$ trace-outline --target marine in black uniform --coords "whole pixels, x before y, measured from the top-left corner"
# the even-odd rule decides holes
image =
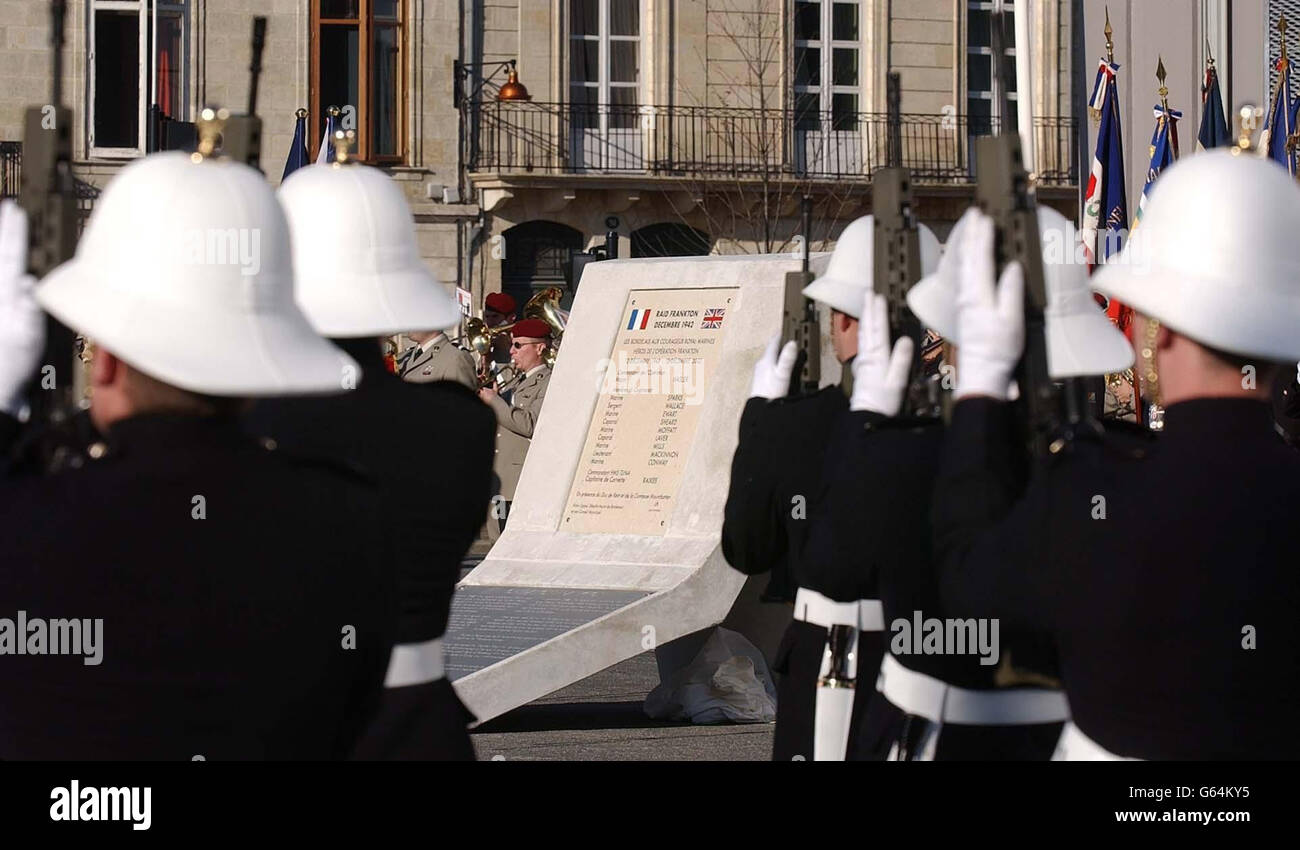
[[[15,447],[20,390],[40,362],[45,322],[39,307],[99,342],[90,373],[89,441],[56,439],[71,456],[51,475],[7,465],[0,483],[0,527],[7,529],[0,592],[0,759],[318,759],[347,757],[377,704],[395,636],[395,596],[377,491],[369,482],[331,460],[304,460],[261,444],[240,431],[237,414],[251,395],[339,393],[341,372],[357,366],[312,330],[291,300],[293,281],[285,219],[262,175],[240,163],[208,163],[203,156],[164,152],[129,165],[107,186],[75,257],[57,268],[36,287],[20,273],[24,264],[6,208],[0,226],[0,455]],[[213,228],[262,235],[256,266],[198,261],[163,249]],[[135,226],[146,215],[156,220],[148,230]]]
[[[246,419],[248,432],[273,439],[282,448],[345,460],[375,477],[382,494],[383,526],[389,530],[400,595],[397,644],[422,644],[442,637],[446,631],[454,588],[460,576],[460,563],[477,533],[490,496],[495,424],[493,412],[458,382],[411,384],[384,370],[380,345],[376,338],[334,340],[364,369],[359,388],[342,396],[267,400],[258,403]],[[356,757],[370,759],[472,760],[474,753],[466,727],[474,720],[444,676],[431,682],[386,688],[381,710],[357,749]],[[390,432],[411,422],[419,422],[418,440],[396,440]]]
[[[849,567],[836,563],[817,564],[813,573],[806,570],[805,540],[824,485],[824,465],[836,463],[826,452],[835,424],[848,408],[842,387],[826,387],[815,393],[787,396],[797,353],[792,342],[779,352],[774,339],[756,366],[751,397],[742,416],[740,441],[734,458],[722,538],[724,556],[736,569],[751,575],[772,569],[767,596],[794,600],[795,608],[773,666],[779,675],[774,760],[814,759],[818,689],[831,623],[878,626],[879,608],[874,595],[837,598],[827,593],[821,577],[826,572]],[[803,290],[803,294],[830,311],[831,345],[840,363],[852,362],[857,348],[857,319],[869,282],[875,220],[867,215],[850,223],[841,234],[826,271]],[[875,670],[879,663],[879,634],[868,629],[858,637],[857,668]],[[850,759],[863,756],[853,736],[872,693],[868,690],[856,690],[845,753]],[[938,253],[938,241],[925,229],[923,259],[931,263]]]
[[[911,357],[911,342],[904,337],[895,344],[896,375],[891,378],[887,306],[882,296],[871,294],[863,309],[876,323],[860,322],[851,409],[840,417],[828,454],[824,489],[807,543],[803,568],[833,599],[880,598],[885,630],[863,634],[857,689],[870,697],[854,738],[859,758],[938,759],[1047,759],[1056,743],[1065,714],[1064,699],[1036,688],[1028,703],[1022,694],[989,696],[1013,670],[982,662],[974,647],[964,654],[916,654],[908,633],[895,634],[890,625],[900,621],[911,625],[916,614],[927,620],[945,618],[933,567],[929,511],[943,438],[942,420],[900,415]],[[1060,718],[1030,725],[997,723],[1037,701],[1053,701],[1059,704]],[[999,633],[999,651],[1032,649],[1041,665],[1042,644],[1031,636]],[[935,709],[922,714],[920,704]]]
[[[0,579],[1,619],[102,619],[99,663],[85,664],[83,655],[20,654],[0,639],[0,759],[318,759],[347,757],[377,705],[394,636],[395,601],[377,491],[369,482],[337,464],[271,450],[243,434],[229,410],[224,416],[146,412],[112,423],[79,470],[0,482],[0,526],[8,530]],[[11,417],[0,417],[0,427],[11,434],[17,429]]]
[[[1180,163],[1164,174],[1139,234],[1155,249],[1138,274],[1124,262],[1108,266],[1092,280],[1098,290],[1134,306],[1142,369],[1166,404],[1161,438],[1144,447],[1113,439],[1073,441],[1056,454],[1018,500],[999,472],[1013,414],[995,391],[969,394],[957,403],[936,490],[935,527],[944,602],[954,608],[1049,632],[1054,636],[1073,717],[1057,750],[1060,758],[1297,758],[1300,749],[1293,721],[1300,709],[1300,623],[1294,615],[1300,596],[1292,530],[1300,501],[1300,458],[1276,438],[1268,400],[1273,361],[1296,361],[1297,281],[1287,270],[1300,264],[1300,248],[1292,235],[1300,223],[1300,190],[1269,162],[1217,152]],[[1018,355],[1019,313],[994,308],[991,279],[986,293],[970,292],[961,319],[1004,330],[963,346],[962,354],[1004,379]],[[1195,253],[1204,244],[1232,245],[1235,238],[1263,258],[1247,289],[1240,286],[1237,253]],[[1229,222],[1198,222],[1192,198],[1213,196],[1234,213]],[[1247,366],[1258,370],[1259,390],[1242,381]],[[1196,270],[1181,266],[1195,254]]]
[[[275,399],[260,402],[246,420],[250,432],[288,446],[342,460],[374,475],[383,495],[386,534],[391,538],[400,602],[397,645],[389,665],[381,709],[354,754],[363,759],[473,760],[474,754],[466,726],[474,720],[447,680],[442,642],[463,557],[476,536],[489,504],[496,418],[463,383],[449,380],[410,383],[384,369],[380,338],[412,328],[449,328],[461,318],[456,304],[418,256],[412,215],[402,192],[386,173],[356,163],[341,167],[313,166],[297,170],[279,191],[293,237],[295,267],[301,278],[294,294],[313,326],[351,356],[362,370],[356,390],[336,397]],[[361,221],[336,215],[339,208],[358,211]],[[389,257],[392,261],[376,267],[374,257]]]
[[[833,420],[847,408],[847,400],[838,386],[829,386],[814,393],[772,399],[762,396],[750,397],[742,414],[739,441],[733,460],[721,538],[724,557],[734,568],[748,575],[772,573],[764,597],[765,601],[791,603],[804,581],[798,569],[798,557],[809,526],[807,513],[819,487],[826,446]],[[785,762],[797,758],[812,760],[815,687],[826,641],[827,628],[794,618],[784,634],[772,666],[777,675],[777,717],[772,759]],[[775,345],[770,346],[764,358],[775,359]]]

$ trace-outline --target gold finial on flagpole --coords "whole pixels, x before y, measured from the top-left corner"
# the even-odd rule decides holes
[[[208,107],[202,110],[196,122],[196,131],[198,138],[197,150],[190,155],[193,162],[198,163],[207,158],[213,157],[220,146],[225,124],[230,116],[229,110],[225,108],[215,109]]]
[[[1206,48],[1207,64],[1210,69],[1213,70],[1215,66],[1215,61],[1213,57],[1210,41],[1207,38],[1206,43]]]
[[[295,117],[300,119],[307,117],[309,113],[307,109],[300,107],[295,111]]]
[[[1284,14],[1280,15],[1277,27],[1279,33],[1280,49],[1280,66],[1279,70],[1285,71],[1289,64],[1286,39],[1286,34],[1288,25]]]
[[[1104,34],[1106,38],[1106,45],[1108,61],[1113,64],[1114,58],[1113,30],[1109,18],[1108,5],[1105,8],[1105,23]]]
[[[1163,64],[1162,56],[1158,55],[1158,63],[1156,71],[1156,75],[1159,82],[1158,93],[1161,99],[1161,106],[1162,112],[1157,119],[1157,131],[1162,124],[1169,120],[1169,107],[1167,97],[1169,91],[1166,85],[1167,72]],[[1155,145],[1149,145],[1149,157],[1154,157],[1155,153]]]
[[[356,138],[356,133],[352,130],[336,130],[332,141],[335,151],[334,167],[338,167],[353,162],[351,150]]]

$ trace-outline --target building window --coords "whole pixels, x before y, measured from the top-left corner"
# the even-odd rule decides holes
[[[857,129],[861,81],[861,22],[859,2],[833,2],[829,0],[796,1],[794,5],[794,87],[797,130],[845,131]]]
[[[314,157],[323,135],[328,107],[335,106],[342,110],[343,127],[357,132],[357,156],[367,161],[396,163],[404,159],[404,119],[406,98],[403,48],[405,40],[406,0],[313,0],[311,5],[312,21],[311,79],[310,108],[315,126],[311,142]]]
[[[1016,102],[1017,98],[1014,38],[1014,17],[1015,5],[1013,0],[967,0],[967,112],[969,119],[969,132],[973,135],[990,135],[1000,124],[1002,130],[1015,130],[1017,125]],[[1004,25],[1003,48],[999,73],[995,74],[994,58],[994,14],[999,11],[1003,13]],[[1005,85],[1011,114],[1002,115],[1002,90]]]
[[[640,84],[640,0],[570,0],[570,100],[576,107],[575,122],[602,129],[631,129],[637,127],[638,92]]]
[[[146,118],[149,105],[156,101],[163,115],[176,120],[187,120],[189,109],[187,96],[188,18],[187,0],[169,0],[152,4],[144,0],[90,0],[88,28],[89,140],[92,157],[129,157],[143,154],[146,140]],[[155,16],[158,24],[156,38],[152,28]]]

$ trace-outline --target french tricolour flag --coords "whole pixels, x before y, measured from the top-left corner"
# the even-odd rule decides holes
[[[646,329],[651,313],[651,309],[633,309],[626,330],[642,330]]]

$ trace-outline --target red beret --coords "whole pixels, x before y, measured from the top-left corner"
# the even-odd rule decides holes
[[[514,324],[511,331],[513,339],[528,338],[549,339],[552,333],[551,327],[544,320],[533,318],[521,320]]]
[[[502,292],[494,292],[488,294],[485,299],[485,308],[493,310],[504,315],[512,314],[516,309],[516,300],[511,296]]]

